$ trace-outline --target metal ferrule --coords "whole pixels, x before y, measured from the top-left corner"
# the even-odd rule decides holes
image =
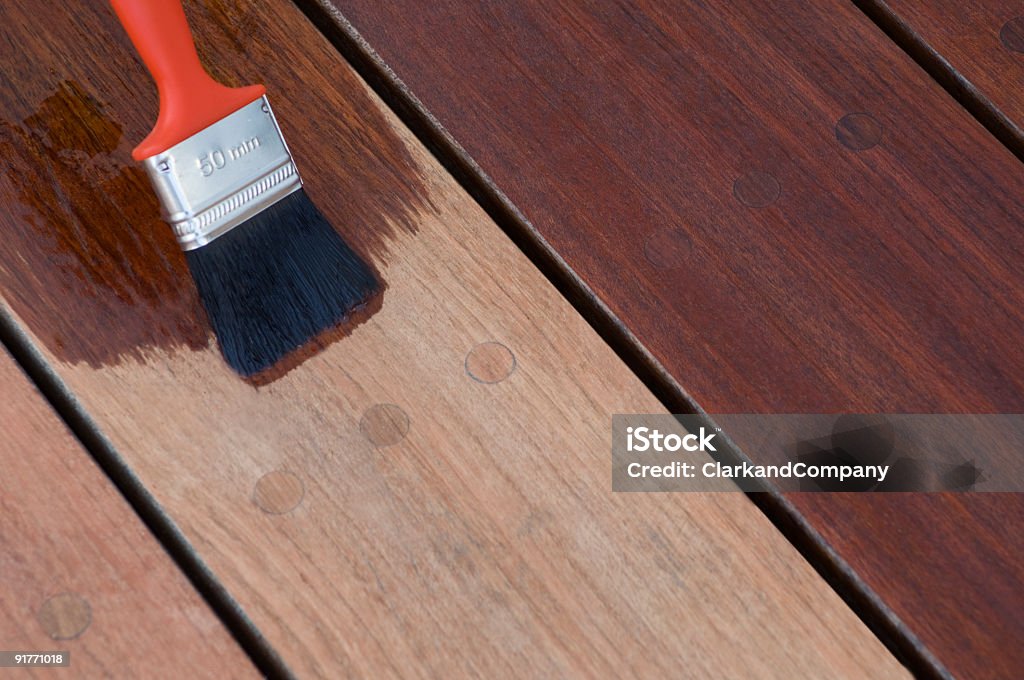
[[[301,187],[301,181],[266,97],[262,97],[167,150],[142,161],[162,206],[164,219],[170,224],[183,250],[199,248],[234,228]]]

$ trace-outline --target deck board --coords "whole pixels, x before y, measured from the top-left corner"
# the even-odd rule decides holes
[[[254,4],[225,0],[187,3],[204,56],[229,83],[257,74],[265,84],[314,202],[379,271],[387,286],[379,311],[270,384],[253,386],[228,370],[212,344],[183,263],[127,150],[153,120],[156,96],[105,3],[88,3],[71,14],[18,0],[0,8],[0,46],[26,45],[29,56],[4,76],[12,87],[0,88],[8,167],[0,179],[0,196],[15,209],[0,216],[8,242],[0,255],[0,296],[64,384],[288,666],[300,676],[481,676],[490,677],[745,675],[753,669],[777,677],[902,676],[905,670],[744,495],[611,494],[609,421],[615,412],[658,412],[662,407],[572,308],[374,95],[299,11],[285,0]],[[60,57],[74,43],[76,60]]]

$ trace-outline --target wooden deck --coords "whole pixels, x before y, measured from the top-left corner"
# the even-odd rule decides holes
[[[269,382],[247,383],[223,364],[176,245],[129,150],[151,126],[157,106],[152,84],[105,1],[68,9],[12,0],[0,7],[0,179],[2,338],[60,411],[58,415],[4,352],[0,496],[0,649],[70,649],[69,677],[652,677],[903,677],[915,673],[1009,678],[1021,665],[1024,500],[1018,495],[877,496],[611,493],[608,450],[612,413],[712,412],[1020,412],[1024,406],[1023,175],[1005,132],[1018,115],[1002,73],[1020,67],[1000,3],[986,2],[961,17],[980,38],[963,42],[928,3],[898,2],[864,8],[893,34],[891,38],[854,4],[609,2],[381,3],[358,0],[190,0],[185,3],[205,63],[224,83],[264,82],[313,200],[387,282],[381,303]],[[980,123],[903,51],[897,27],[917,45],[928,44],[975,84],[971,110],[999,111]],[[139,493],[118,496],[128,477]]]
[[[1017,413],[1024,409],[1024,178],[1019,161],[849,1],[706,4],[638,0],[621,3],[519,2],[496,5],[444,0],[412,12],[410,3],[334,0],[342,43],[357,32],[368,46],[400,82],[395,99],[414,95],[437,122],[423,133],[450,139],[509,200],[524,233],[534,231],[608,308],[607,327],[622,323],[646,352],[651,374],[670,373],[664,392],[678,404],[715,413],[776,412]],[[1024,665],[1024,621],[1017,612],[1024,603],[1024,500],[1021,496],[893,497],[798,494],[788,499],[835,558],[848,565],[949,670],[957,674],[1007,677]],[[1017,81],[1024,63],[1001,28],[1013,13],[997,1],[961,4],[895,1],[888,3],[1005,114],[1019,121]]]

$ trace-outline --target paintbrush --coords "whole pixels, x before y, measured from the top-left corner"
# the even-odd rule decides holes
[[[268,368],[318,334],[345,320],[353,310],[366,303],[380,288],[372,269],[343,241],[306,194],[262,86],[228,88],[213,80],[201,65],[180,0],[111,0],[112,6],[158,87],[160,107],[155,127],[131,154],[143,165],[162,206],[164,219],[170,224],[184,252],[200,296],[226,361],[238,372],[249,377]]]

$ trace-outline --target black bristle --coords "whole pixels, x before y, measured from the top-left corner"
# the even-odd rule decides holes
[[[201,248],[185,252],[188,264],[226,361],[240,374],[250,377],[273,366],[277,361],[322,332],[344,321],[353,310],[368,301],[380,287],[372,269],[345,243],[301,189]]]

